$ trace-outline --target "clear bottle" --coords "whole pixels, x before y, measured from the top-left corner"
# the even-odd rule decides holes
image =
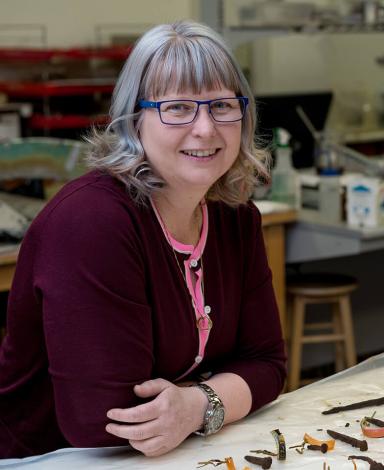
[[[286,203],[296,209],[300,209],[300,188],[299,175],[293,167],[292,164],[292,151],[289,145],[290,135],[285,129],[277,128],[274,133],[276,148],[275,159],[275,165],[272,171],[272,175],[270,199],[274,201]]]

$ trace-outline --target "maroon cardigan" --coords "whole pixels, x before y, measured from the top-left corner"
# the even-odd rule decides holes
[[[133,203],[122,184],[110,176],[94,171],[68,184],[51,200],[32,224],[23,242],[9,299],[7,334],[0,351],[0,458],[20,457],[43,453],[62,447],[89,447],[123,445],[127,442],[105,432],[107,410],[114,407],[130,407],[140,402],[133,392],[133,386],[148,379],[160,377],[173,381],[190,367],[197,353],[198,336],[190,298],[181,280],[179,268],[151,207],[139,207]],[[281,390],[285,376],[285,355],[278,314],[263,242],[260,215],[252,203],[233,209],[222,203],[208,202],[209,232],[203,257],[206,301],[212,308],[213,325],[203,361],[195,371],[230,372],[240,375],[247,383],[252,393],[252,412],[275,398]]]

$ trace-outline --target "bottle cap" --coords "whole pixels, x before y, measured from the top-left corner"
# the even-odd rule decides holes
[[[286,129],[282,128],[275,128],[274,130],[274,134],[275,142],[278,147],[289,147],[289,144],[291,136],[289,132]]]

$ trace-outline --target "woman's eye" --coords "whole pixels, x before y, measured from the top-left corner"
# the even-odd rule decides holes
[[[229,101],[216,101],[211,104],[211,108],[218,111],[223,111],[232,109],[233,106],[232,105]]]
[[[163,110],[164,112],[175,113],[187,113],[193,111],[193,106],[187,103],[177,102],[173,103],[169,103],[164,106]]]

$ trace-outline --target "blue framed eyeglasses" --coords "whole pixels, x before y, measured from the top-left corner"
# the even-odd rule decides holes
[[[152,101],[140,100],[138,105],[142,108],[152,108],[158,110],[160,119],[162,123],[170,125],[179,125],[188,124],[194,121],[199,110],[200,105],[207,105],[209,113],[214,121],[221,123],[241,121],[243,118],[249,101],[247,97],[231,97],[229,98],[219,98],[211,100],[178,100]]]

